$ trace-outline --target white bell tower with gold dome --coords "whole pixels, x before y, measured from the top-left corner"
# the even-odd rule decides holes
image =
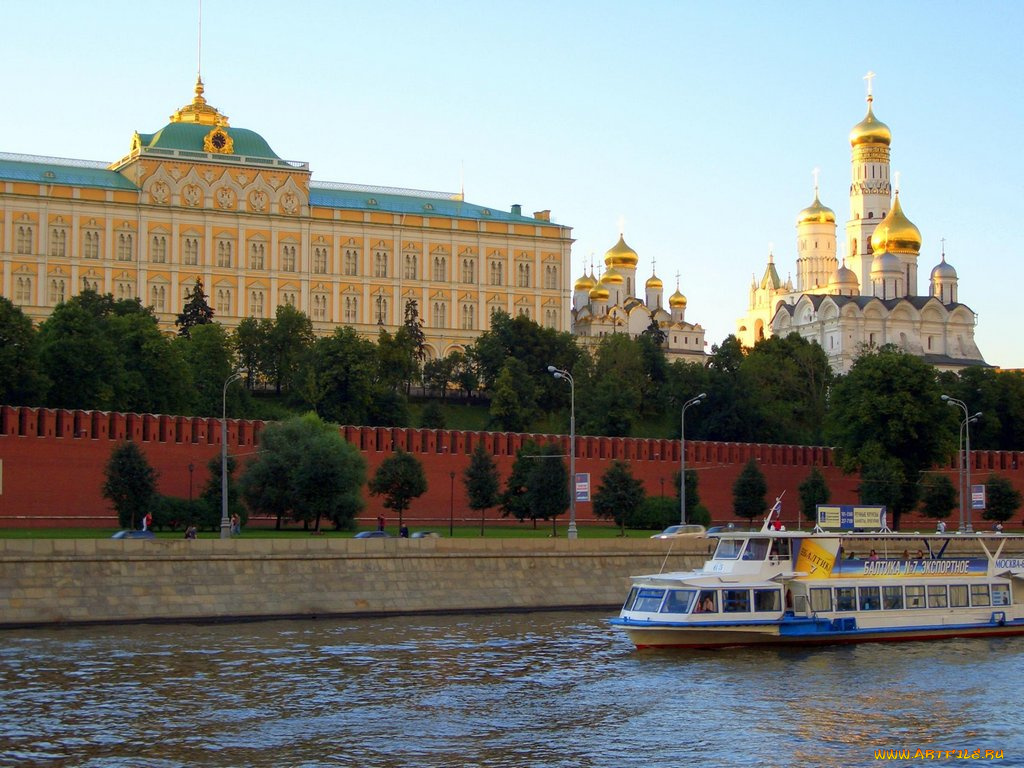
[[[876,228],[889,212],[891,199],[890,158],[891,131],[887,125],[877,119],[873,113],[872,79],[875,75],[870,72],[864,77],[867,81],[867,113],[864,119],[852,128],[849,139],[852,149],[852,179],[850,189],[850,218],[846,226],[847,252],[847,265],[856,275],[863,292],[871,285],[871,270],[873,258],[871,238]]]
[[[836,272],[838,265],[836,250],[836,217],[834,211],[820,202],[818,187],[818,169],[814,170],[814,202],[799,213],[797,220],[797,290],[802,293],[822,293],[826,291],[831,278]]]

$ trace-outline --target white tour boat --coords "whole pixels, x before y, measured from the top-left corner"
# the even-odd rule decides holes
[[[637,648],[707,648],[767,644],[822,644],[879,641],[906,641],[965,636],[998,636],[1024,633],[1024,536],[998,533],[893,533],[886,529],[884,508],[858,508],[856,526],[849,507],[819,507],[819,523],[841,516],[849,531],[787,531],[777,528],[777,503],[759,531],[730,530],[707,534],[718,542],[713,555],[699,570],[635,576],[620,615],[609,622],[626,631]],[[874,520],[879,532],[864,532],[862,511],[882,511]]]

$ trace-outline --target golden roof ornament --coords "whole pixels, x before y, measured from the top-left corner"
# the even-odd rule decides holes
[[[191,103],[177,110],[170,118],[170,122],[183,122],[224,127],[228,127],[228,117],[220,113],[216,108],[209,105],[203,95],[204,87],[200,76],[196,76],[195,95]]]

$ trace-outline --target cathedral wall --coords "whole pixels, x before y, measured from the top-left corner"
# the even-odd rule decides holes
[[[101,492],[104,468],[118,442],[129,438],[138,444],[157,473],[159,492],[181,498],[198,497],[208,479],[207,462],[220,455],[220,419],[1,406],[0,411],[0,528],[117,527],[116,517]],[[468,507],[462,476],[478,443],[494,455],[503,483],[511,470],[517,450],[528,440],[558,442],[569,455],[568,436],[445,430],[340,426],[341,435],[365,456],[370,474],[398,448],[414,454],[423,464],[429,489],[404,516],[411,525],[442,528],[452,518],[457,525],[478,522],[481,517]],[[717,524],[732,521],[732,485],[749,459],[755,460],[767,479],[769,500],[783,493],[784,522],[794,526],[799,515],[798,486],[815,466],[825,475],[834,503],[856,503],[858,476],[844,476],[836,465],[833,450],[828,447],[686,441],[686,467],[698,472],[700,498]],[[681,465],[678,440],[580,436],[576,438],[576,472],[589,473],[593,494],[613,460],[628,461],[633,475],[642,481],[648,495],[676,498],[673,480]],[[972,481],[982,483],[989,473],[1002,474],[1024,493],[1024,452],[972,451]],[[227,450],[244,462],[258,450],[262,421],[228,420]],[[367,503],[361,519],[366,525],[381,513],[389,516],[380,499],[363,492]],[[584,524],[593,521],[592,502],[577,503],[577,520]],[[954,457],[936,469],[958,482]],[[932,525],[913,516],[904,517],[904,528]],[[488,524],[502,521],[497,510],[487,510]],[[272,521],[255,519],[253,525],[272,525]]]

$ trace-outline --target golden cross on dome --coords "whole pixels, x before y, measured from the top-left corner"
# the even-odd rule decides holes
[[[873,98],[872,85],[872,81],[875,76],[876,78],[876,73],[870,71],[862,78],[867,81],[867,98],[870,102]]]
[[[899,195],[900,187],[900,172],[898,171],[893,174],[894,182],[894,191]]]
[[[818,193],[819,183],[820,168],[816,167],[812,170],[812,174],[814,181],[814,185],[815,195],[817,196]]]

